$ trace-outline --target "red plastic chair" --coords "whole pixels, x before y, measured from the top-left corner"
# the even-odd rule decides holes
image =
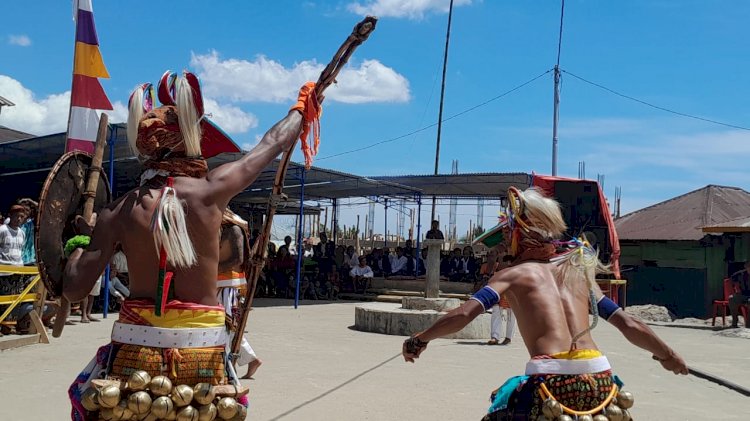
[[[725,326],[726,322],[725,320],[729,304],[729,297],[733,294],[739,292],[739,288],[735,287],[730,278],[725,278],[723,281],[723,300],[714,300],[713,303],[714,313],[712,321],[712,326],[715,326],[716,316],[717,318],[720,307],[722,310],[722,325]],[[739,309],[745,319],[748,320],[748,305],[742,304]]]

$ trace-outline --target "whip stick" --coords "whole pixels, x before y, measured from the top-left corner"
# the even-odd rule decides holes
[[[689,374],[709,381],[720,385],[726,387],[739,393],[745,396],[750,397],[750,389],[744,387],[729,381],[713,375],[691,367],[688,367]]]
[[[108,114],[102,113],[100,117],[96,143],[91,167],[89,169],[86,187],[83,195],[85,198],[83,210],[83,219],[88,223],[91,219],[93,212],[98,185],[102,168],[102,159],[106,140],[108,125]],[[64,327],[70,312],[70,301],[61,293],[60,302],[60,306],[57,313],[53,327],[52,336],[57,338],[61,336]],[[81,310],[85,312],[86,308]]]
[[[278,166],[262,230],[251,251],[250,269],[246,271],[248,282],[248,288],[241,309],[240,320],[232,344],[231,351],[233,355],[238,355],[251,307],[257,282],[264,265],[271,233],[271,227],[278,203],[281,198],[286,174],[290,160],[298,139],[296,138],[284,152]],[[368,16],[355,26],[352,32],[335,54],[330,62],[322,72],[315,87],[315,94],[318,101],[322,100],[325,89],[335,82],[336,77],[358,46],[364,42],[374,30],[378,19],[372,16]]]

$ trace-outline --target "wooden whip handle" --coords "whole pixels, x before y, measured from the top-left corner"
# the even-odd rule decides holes
[[[83,194],[85,198],[83,213],[83,217],[86,222],[90,222],[93,212],[102,166],[103,154],[106,143],[108,124],[108,114],[102,113],[100,117],[97,138],[91,166],[88,173],[86,187]],[[60,298],[60,306],[57,313],[53,327],[52,336],[56,338],[61,336],[70,313],[70,303],[63,293]],[[87,311],[83,307],[82,311]]]

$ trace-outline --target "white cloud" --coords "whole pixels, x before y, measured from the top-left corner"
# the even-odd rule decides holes
[[[261,55],[252,61],[230,58],[223,61],[215,50],[208,54],[192,56],[191,63],[201,78],[205,93],[216,98],[225,98],[235,101],[286,102],[296,99],[298,89],[307,81],[317,79],[324,66],[313,60],[302,61],[287,69],[280,63]],[[365,60],[357,67],[348,67],[342,70],[337,79],[338,84],[330,87],[326,92],[326,99],[347,103],[390,102],[407,102],[410,98],[409,83],[405,77],[376,60]]]
[[[4,75],[0,75],[0,93],[16,105],[11,107],[3,107],[0,117],[0,124],[21,131],[37,135],[44,135],[62,132],[66,131],[70,102],[70,91],[51,95],[44,98],[37,98],[32,91],[24,87],[19,81]],[[223,105],[212,99],[204,98],[207,113],[212,114],[212,120],[228,133],[244,133],[258,125],[257,117],[231,105]],[[119,123],[126,122],[128,114],[127,106],[122,101],[115,101],[113,105],[113,110],[105,111],[108,115],[110,123]]]
[[[249,129],[257,127],[258,123],[258,119],[255,115],[246,112],[235,106],[227,105],[221,105],[215,100],[208,98],[204,98],[205,112],[210,115],[211,120],[228,133],[246,133]]]
[[[422,19],[426,13],[448,13],[450,0],[368,0],[364,2],[354,2],[347,5],[347,9],[356,14],[363,15],[372,15],[380,17],[390,17],[416,19]],[[472,0],[455,0],[454,7],[471,4]]]
[[[242,144],[241,146],[242,150],[247,151],[249,151],[259,144],[262,139],[262,135],[258,134],[257,133],[254,137],[254,142],[247,142]]]
[[[10,45],[14,45],[23,47],[27,47],[31,45],[32,43],[31,39],[28,36],[24,35],[10,35],[8,38],[8,42]]]
[[[70,90],[60,94],[50,95],[44,98],[36,98],[33,93],[16,80],[4,75],[0,75],[0,93],[16,105],[11,107],[4,107],[0,115],[0,124],[18,130],[38,135],[43,135],[65,131],[67,122],[70,100]]]

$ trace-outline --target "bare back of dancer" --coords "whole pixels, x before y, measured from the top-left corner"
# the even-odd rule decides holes
[[[219,233],[223,212],[230,200],[249,186],[266,166],[291,145],[301,132],[303,118],[299,111],[292,111],[269,130],[257,146],[240,160],[220,166],[209,172],[205,178],[175,177],[174,188],[185,205],[186,222],[197,256],[196,264],[187,268],[168,268],[179,281],[175,283],[175,299],[207,305],[217,305],[216,282],[219,258]],[[159,259],[151,229],[151,221],[166,178],[158,176],[145,185],[129,192],[101,212],[91,235],[91,243],[85,252],[81,248],[72,254],[66,268],[64,294],[72,301],[77,301],[86,295],[113,255],[116,243],[121,243],[129,262],[131,298],[149,298],[156,295]],[[91,231],[92,221],[78,221],[81,232]]]

